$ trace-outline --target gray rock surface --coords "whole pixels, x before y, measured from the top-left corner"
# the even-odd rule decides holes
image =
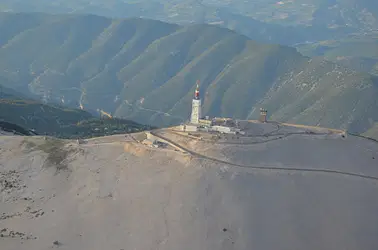
[[[87,250],[154,249],[175,250],[179,249],[224,250],[304,249],[308,250],[329,249],[355,249],[378,250],[378,180],[340,174],[283,170],[255,169],[227,164],[192,156],[168,149],[155,149],[139,144],[124,136],[97,138],[79,145],[73,141],[64,141],[59,150],[70,152],[57,168],[54,156],[60,160],[59,155],[45,148],[46,143],[59,143],[38,137],[1,136],[0,144],[0,250],[35,250],[54,249]],[[202,144],[193,142],[186,147],[199,148],[202,154],[225,159],[235,163],[265,166],[291,166],[307,168],[332,169],[378,177],[378,144],[361,138],[324,135],[294,135],[278,140],[250,145]]]

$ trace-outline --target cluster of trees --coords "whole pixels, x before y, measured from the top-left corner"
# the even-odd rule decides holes
[[[23,128],[20,126],[18,126],[18,125],[3,121],[0,121],[0,130],[1,130],[12,133],[20,135],[24,135],[29,136],[27,135],[32,135],[34,134],[33,132]]]
[[[87,138],[103,136],[117,134],[132,133],[150,129],[154,128],[153,127],[136,123],[132,121],[114,118],[113,119],[101,118],[94,118],[82,121],[81,121],[73,125],[63,126],[58,130],[48,135],[54,136],[60,138],[70,139]]]

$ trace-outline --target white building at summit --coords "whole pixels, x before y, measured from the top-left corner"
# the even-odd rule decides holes
[[[191,124],[199,124],[199,122],[201,118],[201,100],[199,94],[199,83],[197,80],[197,86],[196,88],[194,97],[192,101],[192,109],[190,121]]]

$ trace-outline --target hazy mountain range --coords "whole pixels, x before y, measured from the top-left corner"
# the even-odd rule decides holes
[[[73,0],[58,0],[54,1],[38,0],[32,2],[24,0],[3,0],[1,6],[2,11],[68,13],[90,13],[107,16],[120,17],[140,16],[168,21],[179,22],[183,23],[192,22],[229,21],[217,11],[222,10],[239,16],[253,19],[262,22],[289,26],[324,26],[333,29],[341,27],[348,27],[357,29],[370,30],[378,28],[378,3],[374,0],[284,0],[280,1],[274,0],[260,0],[248,1],[236,0],[232,1],[224,0],[114,0],[107,1],[91,0],[71,1]]]
[[[31,1],[21,0],[3,0],[0,6],[0,11],[21,12],[70,13],[93,14],[116,18],[140,17],[180,24],[199,24],[208,23],[232,29],[257,41],[265,43],[274,43],[298,47],[305,55],[327,56],[328,59],[354,69],[377,74],[378,62],[377,53],[365,55],[366,47],[378,52],[377,38],[378,34],[378,2],[374,0],[272,0],[236,1],[220,0],[142,0],[138,1],[130,0],[95,1],[83,0],[79,1],[63,0],[50,1],[42,0]],[[352,48],[354,52],[352,56],[349,49],[341,48]]]
[[[53,101],[76,108],[81,104],[88,110],[102,109],[115,115],[145,124],[160,125],[176,124],[187,119],[190,112],[190,104],[196,80],[201,80],[201,90],[204,100],[204,114],[245,119],[256,119],[258,107],[267,107],[271,119],[339,128],[347,128],[355,132],[362,132],[370,128],[378,119],[377,78],[369,74],[356,72],[318,58],[312,59],[303,56],[294,49],[285,46],[260,44],[230,30],[208,25],[179,26],[158,21],[139,19],[112,19],[91,15],[59,15],[2,13],[0,20],[0,75],[6,79],[6,86],[23,90],[25,94],[37,96],[48,101]]]
[[[313,57],[320,56],[324,56],[325,59],[333,61],[359,71],[369,72],[376,75],[378,74],[378,34],[374,33],[370,33],[363,35],[351,35],[351,36],[341,40],[326,40],[308,44],[297,45],[298,50],[305,55]]]

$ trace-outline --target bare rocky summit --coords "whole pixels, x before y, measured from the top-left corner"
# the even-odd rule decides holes
[[[324,130],[295,127],[277,124],[250,124],[249,135],[243,138],[235,136],[193,135],[189,136],[171,129],[151,131],[154,136],[168,143],[166,147],[152,147],[138,142],[139,134],[111,136],[80,141],[62,140],[45,137],[0,136],[0,250],[33,250],[62,249],[79,250],[162,249],[166,250],[189,249],[229,250],[272,249],[355,249],[378,250],[378,143],[366,139]]]

